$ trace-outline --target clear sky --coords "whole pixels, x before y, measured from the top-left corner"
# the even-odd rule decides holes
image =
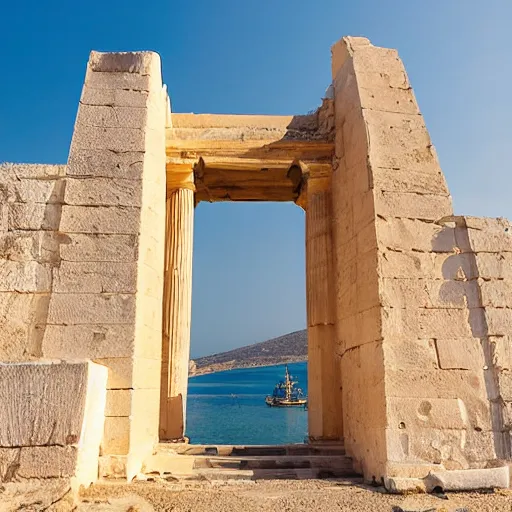
[[[338,0],[95,0],[28,0],[3,3],[0,42],[2,77],[0,81],[0,161],[65,163],[89,50],[103,51],[155,50],[162,55],[164,79],[169,88],[174,112],[221,113],[300,114],[316,108],[330,81],[330,45],[344,35],[365,35],[376,45],[397,48],[404,61],[449,183],[457,213],[512,217],[511,190],[512,113],[511,0],[360,0],[351,2]],[[192,352],[195,357],[270,338],[305,327],[304,216],[300,209],[290,204],[201,204],[196,211],[194,270]]]

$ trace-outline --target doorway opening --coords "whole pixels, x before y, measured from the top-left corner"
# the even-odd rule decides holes
[[[307,396],[307,343],[306,324],[304,212],[293,203],[223,202],[215,204],[200,203],[195,210],[190,377],[188,387],[185,435],[195,444],[286,444],[303,442],[307,435],[307,410],[303,407],[267,407],[265,397],[273,392],[274,385],[284,379],[285,370],[284,363],[289,363],[290,372],[302,392]]]

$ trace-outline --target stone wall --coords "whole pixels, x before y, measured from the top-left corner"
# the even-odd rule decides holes
[[[25,361],[41,357],[44,331],[41,327],[47,324],[51,290],[53,286],[54,272],[58,271],[61,261],[60,246],[67,243],[67,237],[58,234],[65,188],[65,166],[51,165],[16,164],[1,164],[0,169],[0,343],[0,361]]]
[[[158,440],[162,327],[163,261],[165,240],[165,133],[168,99],[162,84],[159,55],[150,52],[110,54],[92,53],[88,64],[67,166],[3,165],[0,183],[2,202],[0,261],[2,272],[0,299],[0,361],[23,361],[37,359],[91,359],[109,369],[105,430],[102,446],[102,454],[119,456],[120,472],[129,476],[139,471],[142,460]]]
[[[472,220],[467,229],[453,222],[450,194],[403,66],[395,50],[374,47],[364,38],[346,38],[333,47],[333,67],[336,121],[336,151],[333,176],[334,243],[336,258],[337,309],[336,327],[343,388],[344,433],[347,450],[367,478],[387,476],[424,477],[432,468],[453,469],[481,468],[500,458],[511,457],[504,434],[503,401],[507,399],[508,374],[494,367],[495,358],[510,349],[506,331],[512,327],[506,308],[507,296],[502,259],[507,256],[482,253],[470,241],[493,226],[494,234],[485,238],[487,250],[509,244],[504,225],[487,220]],[[495,275],[488,276],[478,267],[494,264]]]

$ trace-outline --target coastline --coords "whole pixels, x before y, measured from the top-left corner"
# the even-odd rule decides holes
[[[287,357],[282,360],[265,363],[261,362],[262,363],[255,362],[251,364],[249,361],[245,363],[243,362],[230,361],[225,363],[219,363],[198,368],[194,371],[189,372],[189,378],[190,378],[217,373],[225,372],[239,369],[256,368],[278,366],[303,362],[307,362],[307,359],[302,356],[298,356],[294,358]]]

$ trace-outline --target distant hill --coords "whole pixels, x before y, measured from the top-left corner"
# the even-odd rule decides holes
[[[229,351],[200,358],[190,361],[189,370],[191,375],[197,375],[230,369],[273,365],[292,362],[307,361],[307,330],[301,330],[262,342]]]

